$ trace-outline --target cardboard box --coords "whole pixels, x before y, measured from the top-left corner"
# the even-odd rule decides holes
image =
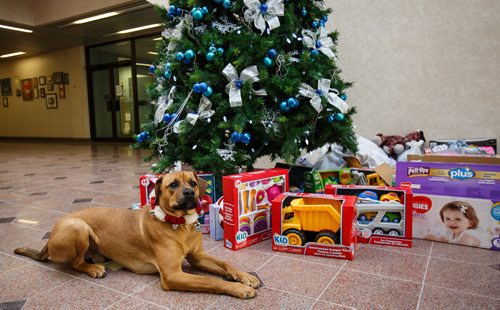
[[[354,258],[357,244],[355,222],[356,211],[354,205],[355,197],[347,196],[338,196],[322,194],[302,193],[283,193],[273,201],[273,221],[272,225],[273,231],[272,247],[274,251],[286,252],[305,255],[320,256],[351,260]]]
[[[218,204],[210,204],[209,208],[210,228],[210,237],[215,240],[222,240],[224,236],[223,223],[223,214],[221,214],[222,210],[221,211],[221,206]]]
[[[289,187],[288,180],[288,170],[275,168],[276,169],[261,170],[226,176],[223,177],[224,221],[224,246],[235,251],[267,239],[271,238],[272,234],[271,229],[271,203],[273,199],[281,193],[287,191]]]
[[[304,172],[304,192],[313,193],[324,193],[327,184],[341,184],[345,185],[350,184],[377,185],[387,185],[384,180],[375,170],[367,168],[340,168],[338,169],[319,171]]]
[[[326,189],[326,193],[331,194],[353,196],[357,198],[356,203],[357,214],[356,215],[356,224],[358,232],[358,243],[364,243],[405,247],[412,247],[412,199],[413,195],[409,186],[403,187],[384,187],[362,186],[350,185],[346,186],[338,185],[328,185]]]
[[[141,202],[140,205],[141,209],[144,205],[151,203],[152,197],[154,200],[154,191],[156,183],[160,174],[146,174],[141,176],[139,182],[140,190],[140,198]],[[212,201],[211,202],[216,201],[215,196],[216,192],[215,185],[215,180],[213,174],[204,173],[200,173],[196,176],[203,178],[207,182],[207,186],[206,195],[208,195]],[[210,233],[210,221],[209,208],[207,204],[204,210],[204,215],[199,217],[199,221],[201,225],[201,231],[204,235]]]
[[[500,250],[500,164],[479,164],[474,162],[494,159],[486,157],[462,157],[463,163],[447,162],[398,162],[396,168],[396,182],[411,182],[414,195],[413,203],[414,237],[438,241],[491,249]],[[446,157],[442,156],[438,159],[444,161],[448,160],[455,161],[455,156]],[[467,223],[462,225],[457,223]]]

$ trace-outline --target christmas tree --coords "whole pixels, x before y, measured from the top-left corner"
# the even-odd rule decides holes
[[[351,151],[356,151],[356,141],[351,118],[356,110],[347,106],[345,90],[352,84],[342,80],[336,61],[337,32],[328,33],[325,26],[332,9],[323,7],[323,1],[305,0],[268,0],[264,2],[257,0],[171,0],[167,7],[157,6],[158,10],[165,22],[156,62],[150,69],[156,81],[148,87],[148,93],[152,99],[154,109],[133,147],[150,149],[153,153],[145,160],[156,160],[152,167],[155,172],[166,172],[178,161],[191,165],[195,170],[213,173],[217,176],[234,173],[241,168],[253,169],[254,162],[261,156],[268,155],[273,159],[280,158],[292,164],[304,149],[313,150],[327,143],[336,143]]]

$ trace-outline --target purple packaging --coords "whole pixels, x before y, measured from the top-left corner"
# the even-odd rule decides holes
[[[480,164],[472,162],[457,163],[449,162],[410,162],[397,162],[396,169],[396,185],[405,182],[410,182],[413,193],[413,237],[430,240],[491,249],[500,251],[500,164]],[[442,161],[447,161],[445,156]]]

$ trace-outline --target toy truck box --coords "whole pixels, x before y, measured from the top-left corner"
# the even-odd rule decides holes
[[[354,259],[356,248],[356,233],[355,220],[356,212],[354,202],[356,197],[306,193],[283,193],[273,201],[273,217],[272,230],[273,234],[272,245],[274,251],[285,252],[306,255],[329,257],[350,260]]]
[[[310,171],[304,173],[304,192],[313,193],[324,193],[325,189],[328,184],[341,184],[345,185],[349,184],[370,185],[377,185],[375,186],[387,185],[384,181],[373,169],[363,168],[343,168],[341,169],[318,171]]]
[[[201,225],[201,232],[205,234],[210,234],[210,218],[209,211],[208,207],[210,203],[216,201],[215,190],[215,180],[213,174],[203,173],[197,173],[196,175],[204,179],[207,183],[207,188],[205,194],[212,200],[205,205],[207,206],[204,210],[204,214],[200,216],[199,221]],[[152,199],[154,199],[154,192],[155,186],[160,174],[146,174],[141,176],[139,180],[140,194],[140,205],[141,209],[145,204],[150,204]]]
[[[271,203],[273,199],[283,192],[288,191],[289,186],[288,179],[288,170],[284,169],[274,168],[275,169],[260,170],[233,175],[223,176],[223,180],[224,246],[233,250],[237,250],[270,238],[272,237],[271,226]]]
[[[496,250],[500,250],[500,159],[492,157],[460,157],[462,162],[457,162],[457,157],[433,156],[428,159],[434,162],[427,162],[427,156],[420,156],[420,162],[398,162],[396,168],[396,182],[411,182],[414,195],[413,206],[414,237],[418,238]]]
[[[412,199],[413,195],[409,185],[402,187],[385,187],[363,186],[350,185],[346,186],[340,185],[328,185],[326,189],[326,193],[340,195],[348,195],[357,197],[356,202],[357,209],[356,224],[358,232],[358,242],[363,243],[404,247],[412,247]]]

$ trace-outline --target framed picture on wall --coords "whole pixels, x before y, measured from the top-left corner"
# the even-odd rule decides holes
[[[52,77],[53,76],[49,75],[45,78],[48,78],[46,79],[48,83],[52,83]]]
[[[52,75],[52,79],[54,84],[62,84],[63,82],[63,72],[54,72]]]
[[[35,89],[34,90],[34,98],[36,98],[34,99],[39,98],[39,89],[37,88]]]
[[[38,78],[33,78],[33,86],[34,88],[38,88]]]
[[[51,94],[46,94],[46,108],[49,109],[57,109],[58,107],[57,98],[57,94],[53,93],[49,93]]]
[[[39,79],[39,84],[42,85],[46,85],[46,78],[45,76],[41,76],[37,79]]]
[[[40,88],[39,91],[40,89],[40,95],[39,93],[40,97],[40,98],[44,98],[46,97],[45,88]]]
[[[16,96],[22,96],[21,83],[20,77],[18,76],[14,76],[14,87],[16,94]]]
[[[3,78],[5,79],[0,79],[0,83],[1,93],[2,96],[10,96],[12,95],[11,82],[10,78]]]
[[[64,78],[63,76],[64,83],[65,85],[69,85],[69,73],[64,73]]]
[[[58,86],[59,98],[61,99],[65,98],[65,85],[63,84],[59,84]]]
[[[54,90],[53,85],[52,83],[47,83],[47,91],[53,91]]]
[[[22,91],[22,97],[24,101],[33,100],[34,93],[33,90],[33,83],[32,79],[23,79],[22,81],[21,79]]]
[[[4,107],[8,107],[8,99],[7,97],[3,97],[2,100],[2,106]]]

